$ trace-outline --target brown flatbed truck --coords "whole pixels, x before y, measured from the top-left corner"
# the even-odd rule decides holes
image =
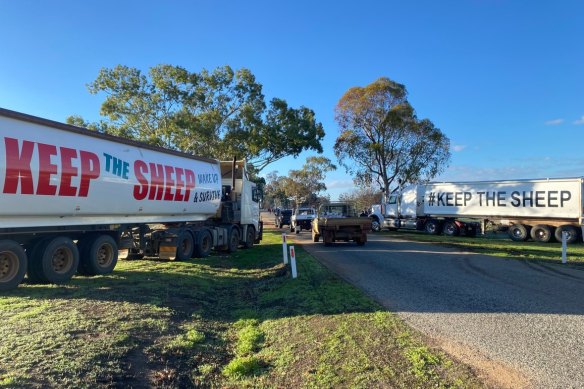
[[[371,220],[367,217],[361,217],[357,216],[354,206],[349,203],[329,203],[320,207],[317,216],[312,222],[312,237],[314,242],[318,242],[322,236],[325,246],[329,246],[336,241],[346,241],[344,242],[354,241],[360,246],[364,245],[367,241],[367,235],[371,230]]]

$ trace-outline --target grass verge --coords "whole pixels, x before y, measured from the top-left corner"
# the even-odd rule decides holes
[[[26,284],[0,297],[0,387],[145,387],[408,387],[457,388],[483,386],[464,365],[457,364],[438,351],[427,347],[420,336],[409,328],[395,315],[386,311],[353,287],[335,277],[299,247],[297,253],[299,279],[292,280],[287,267],[281,264],[281,234],[266,232],[264,242],[250,250],[241,250],[229,256],[215,255],[203,260],[171,262],[149,260],[121,261],[113,274],[97,277],[75,277],[73,282],[63,286]]]
[[[561,262],[562,246],[559,242],[541,243],[531,241],[521,242],[516,242],[509,239],[505,233],[488,233],[484,236],[470,237],[459,236],[455,237],[440,235],[430,235],[423,232],[405,231],[384,231],[374,234],[381,234],[403,239],[424,242],[434,243],[446,246],[483,254],[509,258],[521,259],[538,260],[552,262]],[[584,264],[584,245],[580,243],[568,245],[567,253],[568,261],[574,264]]]

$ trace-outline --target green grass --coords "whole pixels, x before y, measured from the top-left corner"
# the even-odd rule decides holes
[[[240,250],[230,256],[217,254],[203,260],[172,262],[152,260],[121,261],[113,274],[95,277],[75,277],[71,283],[61,286],[24,284],[16,290],[4,293],[0,298],[0,387],[216,387],[473,387],[482,386],[466,366],[455,363],[439,351],[427,347],[419,334],[409,328],[395,315],[383,309],[359,291],[333,275],[297,245],[298,279],[291,279],[289,269],[281,263],[281,234],[267,231],[262,244],[250,250]]]
[[[460,236],[454,237],[439,235],[430,235],[423,232],[403,231],[384,231],[376,234],[381,234],[414,241],[434,243],[483,254],[509,258],[547,261],[556,262],[561,262],[562,248],[561,243],[556,242],[544,243],[540,243],[531,241],[521,242],[516,242],[509,239],[505,233],[494,233],[488,232],[485,236],[469,237]],[[567,252],[567,257],[569,263],[576,264],[584,264],[584,245],[580,243],[568,245]]]

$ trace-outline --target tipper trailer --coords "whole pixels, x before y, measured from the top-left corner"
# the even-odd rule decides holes
[[[0,108],[0,290],[12,289],[21,283],[27,273],[30,282],[64,283],[77,272],[88,275],[104,274],[113,271],[119,257],[136,258],[147,256],[182,260],[193,257],[205,257],[214,249],[233,251],[240,245],[250,247],[261,240],[263,227],[259,214],[260,191],[248,177],[244,161],[221,162],[214,159],[199,157],[40,118]]]
[[[583,178],[559,178],[555,179],[539,179],[492,181],[430,183],[411,186],[390,195],[384,203],[373,206],[371,216],[374,231],[384,227],[392,229],[402,228],[424,230],[430,234],[461,235],[474,235],[490,223],[507,227],[510,239],[517,241],[524,241],[531,237],[535,241],[548,242],[554,238],[560,241],[564,232],[569,243],[575,242],[581,235],[583,220]]]

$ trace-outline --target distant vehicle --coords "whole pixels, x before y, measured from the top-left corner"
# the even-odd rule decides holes
[[[582,225],[582,210],[584,206],[584,178],[566,178],[564,179],[538,179],[494,181],[431,183],[407,187],[397,193],[391,195],[381,204],[373,205],[371,216],[373,230],[377,231],[384,227],[391,229],[401,228],[422,230],[430,234],[443,234],[449,236],[465,235],[473,236],[484,229],[485,224],[489,223],[507,228],[511,240],[524,241],[530,238],[538,242],[561,241],[563,232],[567,234],[568,243],[576,242],[581,235]]]
[[[293,211],[289,209],[279,210],[278,214],[275,219],[275,224],[276,228],[281,228],[286,225],[290,226],[291,222],[292,212]]]
[[[294,212],[291,219],[290,230],[292,232],[300,233],[303,229],[306,230],[311,230],[311,224],[316,214],[316,210],[314,208],[306,207],[297,207]]]
[[[326,247],[337,241],[354,241],[360,246],[364,245],[367,241],[367,233],[371,231],[371,219],[366,217],[359,217],[356,212],[353,204],[344,202],[336,202],[323,205],[319,208],[317,216],[312,220],[312,237],[314,242],[318,242],[321,236]]]

